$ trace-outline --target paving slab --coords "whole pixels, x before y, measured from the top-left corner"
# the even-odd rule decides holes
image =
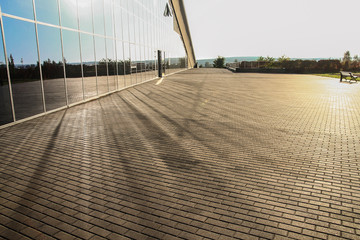
[[[310,75],[235,73],[221,69],[193,69],[167,77],[159,84],[154,81],[121,91],[99,99],[0,130],[0,238],[7,239],[360,239],[360,84],[339,83],[338,79],[327,78]]]

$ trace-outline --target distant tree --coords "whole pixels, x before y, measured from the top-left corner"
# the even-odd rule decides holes
[[[290,58],[285,55],[282,55],[282,56],[277,59],[277,60],[279,63],[283,63],[290,60]]]
[[[358,55],[354,55],[353,60],[351,65],[352,69],[357,71],[359,68],[360,64],[360,60]]]
[[[239,61],[237,60],[236,58],[234,61],[235,63]]]
[[[348,62],[346,61],[350,62],[351,60],[351,56],[349,51],[347,51],[344,53],[343,62]]]
[[[343,68],[344,70],[348,70],[350,66],[351,62],[351,56],[349,51],[346,51],[344,54],[344,56],[342,62]]]
[[[210,68],[211,66],[209,62],[205,62],[205,68]]]
[[[256,60],[259,61],[265,61],[265,58],[262,56],[261,56]]]
[[[225,66],[225,58],[220,56],[218,56],[213,62],[213,67],[218,68],[224,68]]]
[[[266,68],[270,68],[274,66],[275,58],[267,56],[265,59],[266,64]]]
[[[10,54],[9,61],[10,64],[13,65],[14,65],[14,59],[12,55],[13,54]]]
[[[359,60],[360,60],[358,55],[354,55],[353,60],[357,62],[359,62]]]
[[[204,65],[200,64],[199,68],[203,68],[203,66]]]

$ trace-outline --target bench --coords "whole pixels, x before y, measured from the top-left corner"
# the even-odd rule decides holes
[[[341,83],[343,79],[346,80],[347,80],[346,77],[350,77],[350,81],[349,79],[350,83],[353,79],[356,83],[358,76],[353,75],[353,73],[351,72],[340,71],[340,81]]]

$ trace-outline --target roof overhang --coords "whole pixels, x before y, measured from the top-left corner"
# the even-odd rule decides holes
[[[183,0],[169,0],[172,6],[174,17],[176,21],[178,29],[177,29],[180,35],[183,42],[188,59],[188,64],[189,68],[193,68],[196,64],[196,60],[192,42],[189,28],[184,5]]]

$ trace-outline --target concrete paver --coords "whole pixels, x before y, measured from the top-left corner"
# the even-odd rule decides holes
[[[11,239],[359,239],[360,211],[360,174],[359,170],[360,122],[360,84],[339,83],[338,80],[308,75],[266,74],[235,74],[226,70],[206,69],[194,69],[167,77],[159,86],[153,81],[77,106],[0,130],[0,238]]]

